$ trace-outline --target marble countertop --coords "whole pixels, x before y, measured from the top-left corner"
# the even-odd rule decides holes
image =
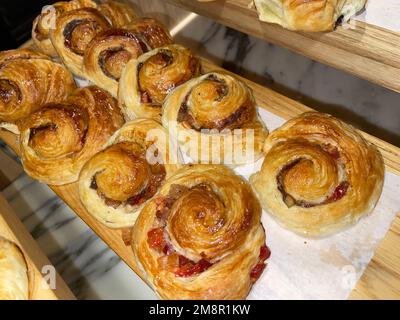
[[[197,53],[210,59],[228,69],[304,103],[318,110],[328,112],[340,117],[362,129],[400,146],[400,121],[399,94],[390,91],[283,49],[222,26],[202,17],[197,17],[176,36],[178,42],[190,47]],[[35,181],[23,173],[2,191],[21,219],[78,299],[156,299],[155,295],[113,251],[87,227],[85,223],[45,185]],[[0,149],[15,157],[6,147],[0,145]]]

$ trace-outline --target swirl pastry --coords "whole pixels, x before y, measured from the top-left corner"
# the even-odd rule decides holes
[[[347,21],[365,6],[366,0],[308,0],[304,1],[280,0],[254,0],[261,21],[279,24],[285,28],[292,30],[308,31],[313,32],[328,31],[333,30],[336,24]]]
[[[17,49],[2,51],[0,53],[0,71],[4,65],[8,62],[15,60],[24,59],[44,59],[51,60],[49,59],[51,58],[46,55],[28,48],[20,48],[22,49]]]
[[[42,52],[50,56],[55,57],[58,55],[50,39],[50,33],[51,29],[55,27],[56,21],[61,14],[65,12],[81,8],[88,7],[95,8],[97,7],[96,3],[91,0],[72,0],[70,1],[64,1],[55,3],[50,6],[44,7],[40,15],[35,19],[33,23],[32,34],[32,38],[33,42],[38,49]]]
[[[74,182],[78,179],[81,168],[92,156],[98,152],[116,130],[122,126],[123,118],[115,100],[106,92],[99,88],[92,86],[78,89],[64,101],[60,103],[47,104],[33,114],[17,123],[21,133],[20,140],[21,157],[25,171],[32,177],[45,183],[53,185],[62,185]]]
[[[6,62],[0,62],[0,122],[6,122],[0,125],[18,134],[17,128],[12,129],[13,125],[8,125],[27,116],[41,107],[44,103],[55,102],[60,102],[75,89],[75,83],[71,74],[62,66],[49,60],[41,59],[33,59],[32,54],[30,58],[22,59],[25,53],[31,55],[28,52],[20,51],[16,53],[2,54],[5,60],[10,59]],[[19,59],[9,60],[15,58],[19,55]]]
[[[116,1],[109,0],[99,4],[98,9],[104,16],[108,19],[112,26],[117,28],[122,27],[128,24],[133,21],[137,17],[136,13],[132,7],[132,6],[127,4]]]
[[[168,93],[181,84],[200,74],[200,61],[192,54],[190,50],[179,45],[168,45],[163,47],[155,49],[141,56],[136,60],[129,61],[121,76],[119,90],[119,101],[121,108],[127,119],[132,119],[139,117],[153,118],[159,121],[161,116],[161,106]]]
[[[381,194],[384,177],[384,166],[382,158],[377,148],[363,139],[352,127],[329,115],[315,112],[309,112],[301,115],[289,121],[280,128],[271,133],[267,139],[264,147],[266,155],[261,171],[253,175],[250,180],[257,192],[263,207],[280,221],[283,225],[296,232],[306,236],[321,236],[331,234],[358,221],[361,217],[371,212],[374,208]]]
[[[238,165],[256,161],[263,156],[262,147],[268,132],[259,118],[251,90],[242,81],[228,74],[217,72],[212,72],[191,80],[176,89],[168,96],[163,105],[162,120],[164,127],[168,129],[171,135],[176,138],[184,151],[195,161],[201,163],[222,163],[234,165]]]
[[[123,29],[119,29],[113,28],[100,33],[91,41],[85,53],[84,60],[84,72],[87,78],[102,88],[108,91],[115,97],[117,97],[118,87],[118,82],[121,76],[122,71],[129,60],[136,59],[141,55],[151,49],[172,43],[172,40],[168,31],[159,23],[155,19],[144,18],[142,19],[137,19]]]
[[[265,266],[265,261],[269,256],[269,251],[265,244],[265,232],[260,222],[261,208],[249,185],[242,179],[226,167],[218,165],[187,165],[181,169],[164,184],[155,198],[148,202],[139,216],[132,232],[132,247],[136,261],[144,272],[143,276],[162,299],[245,299],[252,285],[261,274]]]
[[[152,198],[161,186],[178,168],[177,159],[170,159],[169,148],[166,139],[167,135],[164,128],[158,123],[151,119],[137,119],[127,123],[113,135],[106,145],[104,150],[98,153],[86,163],[81,172],[79,182],[79,192],[82,203],[95,218],[108,227],[115,228],[132,227],[140,211],[148,200]]]
[[[0,238],[0,300],[29,300],[29,288],[28,267],[23,254],[19,248],[13,243],[1,237]]]
[[[51,31],[50,35],[52,43],[61,59],[68,69],[77,76],[84,78],[86,76],[83,72],[83,57],[86,49],[91,40],[99,33],[111,27],[111,25],[106,17],[97,10],[93,8],[82,8],[79,9],[68,11],[60,15],[57,19],[55,29]]]

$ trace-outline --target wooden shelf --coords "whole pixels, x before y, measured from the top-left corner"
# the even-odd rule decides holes
[[[399,233],[400,220],[399,215],[395,220],[390,232],[373,259],[370,266],[365,273],[354,292],[352,298],[400,298],[398,279],[400,279],[400,256],[393,260],[392,257],[400,253],[395,249],[400,247],[400,231]],[[121,237],[121,231],[110,229],[104,226],[89,214],[80,202],[77,183],[73,183],[65,186],[56,187],[50,186],[53,191],[73,210],[79,215],[95,233],[101,238],[140,276],[140,272],[133,258],[131,248],[125,245]],[[264,87],[242,78],[253,90],[256,99],[259,106],[287,120],[311,109],[303,105]],[[379,148],[384,158],[387,170],[400,175],[400,149],[368,134],[362,133],[368,140],[376,144]],[[17,136],[4,130],[0,130],[0,138],[7,144],[18,154],[20,153],[19,147],[17,141]],[[204,60],[203,65],[205,71],[222,69]]]
[[[201,2],[193,0],[167,0],[166,2],[210,18],[222,24],[288,49],[320,62],[345,71],[377,84],[395,91],[400,92],[400,33],[393,32],[376,26],[356,21],[352,29],[346,29],[339,26],[336,31],[328,33],[310,33],[294,32],[286,30],[277,25],[260,22],[256,10],[251,4],[251,0],[220,0],[212,2]]]
[[[51,264],[40,248],[7,202],[2,194],[0,192],[0,236],[15,242],[22,250],[26,259],[29,271],[30,283],[30,299],[35,300],[74,300],[75,298],[71,291],[59,275],[56,272],[55,285],[55,289],[51,289],[44,280],[41,272],[43,267],[51,265]]]

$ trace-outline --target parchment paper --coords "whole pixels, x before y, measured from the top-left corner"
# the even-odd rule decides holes
[[[267,243],[272,253],[265,271],[250,293],[248,299],[347,299],[373,256],[375,250],[388,231],[393,220],[400,211],[400,177],[386,171],[383,192],[376,209],[368,216],[363,218],[354,226],[333,236],[316,240],[312,240],[301,237],[285,229],[276,222],[267,212],[263,212],[262,221],[266,231]],[[260,108],[259,113],[270,131],[281,125],[286,121],[269,112]],[[235,170],[246,177],[259,169],[262,164],[262,160],[254,164]]]

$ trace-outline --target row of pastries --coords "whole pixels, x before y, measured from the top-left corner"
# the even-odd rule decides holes
[[[313,112],[302,114],[270,133],[258,113],[253,93],[243,81],[228,73],[217,71],[203,74],[200,60],[188,49],[176,44],[166,28],[156,19],[140,17],[128,5],[109,1],[97,4],[89,0],[72,0],[55,4],[50,11],[43,11],[34,22],[32,33],[35,48],[12,50],[0,53],[0,126],[18,135],[24,169],[31,177],[51,185],[77,184],[81,201],[91,215],[107,227],[121,230],[126,244],[130,245],[143,277],[159,296],[166,299],[244,299],[265,268],[270,254],[261,220],[262,209],[274,216],[284,226],[304,236],[318,236],[329,235],[355,223],[374,208],[381,194],[384,175],[383,160],[377,148],[368,142],[352,127],[329,115]],[[253,174],[249,183],[231,169],[263,158],[262,170]],[[83,88],[76,87],[74,76],[89,80],[92,84]],[[183,154],[192,159],[193,164],[184,164]],[[245,149],[250,156],[236,156]]]

